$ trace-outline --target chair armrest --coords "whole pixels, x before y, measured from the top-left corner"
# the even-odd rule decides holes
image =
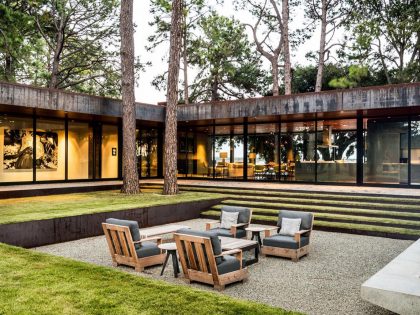
[[[214,221],[209,221],[205,223],[206,225],[206,231],[211,229],[212,227],[213,226],[217,224],[220,224],[220,221],[218,220],[212,220]]]
[[[237,224],[233,224],[230,229],[230,234],[232,234],[235,238],[236,236],[237,228],[239,227],[246,226],[249,224],[247,223],[241,223]]]
[[[238,253],[242,253],[242,250],[240,249],[230,249],[232,250],[225,251],[218,255],[213,256],[215,257],[219,257],[227,255],[237,254]]]
[[[310,232],[312,230],[301,230],[297,232],[296,232],[294,236],[295,241],[297,241],[299,245],[300,248],[300,246],[301,236],[306,233]]]
[[[138,241],[133,241],[134,244],[143,243],[141,242],[150,241],[157,241],[158,244],[162,243],[162,237],[158,236],[154,237],[152,237],[144,238]]]
[[[219,255],[215,255],[215,257],[219,257],[227,255],[234,255],[237,260],[239,260],[240,264],[240,269],[242,269],[242,250],[240,249],[234,249],[226,251],[223,252]]]
[[[269,227],[271,228],[266,228],[264,232],[264,236],[266,237],[270,237],[273,230],[274,231],[275,231],[279,228],[277,227]]]

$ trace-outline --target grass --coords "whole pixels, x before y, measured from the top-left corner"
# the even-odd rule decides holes
[[[349,214],[372,215],[385,217],[389,216],[393,216],[413,218],[420,218],[420,213],[408,212],[393,211],[383,210],[359,209],[345,208],[334,208],[334,213]],[[277,215],[280,209],[261,208],[257,207],[250,207],[255,213],[259,212],[270,213]],[[304,208],[310,210],[314,212],[325,212],[327,213],[331,211],[330,209],[323,207],[319,207],[315,210],[309,207]],[[224,200],[222,204],[216,205],[211,208],[220,211],[224,204],[229,205],[231,200]]]
[[[327,212],[325,211],[334,212],[342,212],[343,208],[339,207],[326,206],[308,205],[297,204],[275,203],[261,202],[255,201],[257,202],[252,202],[252,205],[258,207],[264,207],[273,209],[280,208],[291,210],[297,210],[314,211]],[[231,200],[225,200],[221,202],[224,204],[243,206],[249,206],[250,202],[249,201]],[[351,208],[351,212],[360,212],[367,210],[362,208],[361,209],[357,208]],[[413,212],[408,216],[416,217],[420,216],[418,213]],[[402,211],[404,209],[401,207]],[[399,213],[401,212],[396,212]],[[401,215],[404,216],[406,215]]]
[[[186,192],[173,196],[165,196],[159,193],[144,193],[137,195],[124,195],[116,191],[105,191],[103,192],[97,192],[81,193],[34,197],[6,199],[0,200],[0,224],[12,223],[78,215],[129,209],[187,202],[205,200],[222,197],[224,195],[199,192]]]
[[[236,300],[224,295],[195,289],[185,286],[178,286],[129,274],[113,269],[70,260],[6,245],[0,244],[0,302],[0,314],[154,314],[298,314],[261,304],[242,300]]]
[[[196,187],[185,185],[180,185],[180,190],[185,191],[195,191],[226,194],[233,196],[237,196],[237,194],[246,195],[268,196],[279,197],[312,198],[342,200],[347,200],[350,198],[354,201],[375,202],[411,204],[420,204],[420,199],[407,196],[401,197],[379,196],[370,196],[346,194],[338,195],[340,194],[313,193],[294,191],[260,190],[236,189],[231,189],[220,187],[208,188],[210,187]],[[146,187],[151,189],[153,188],[157,189],[163,187],[160,185],[147,185]]]
[[[314,220],[314,227],[320,227],[337,228],[345,230],[358,230],[372,232],[376,232],[396,234],[420,236],[420,230],[404,228],[383,226],[377,225],[336,222],[318,221]],[[252,220],[254,221],[277,222],[278,218],[275,216],[267,216],[256,214],[252,214]],[[209,216],[220,217],[220,212],[218,211],[209,210],[209,211],[202,212],[202,215]]]
[[[324,219],[332,219],[340,221],[354,221],[376,223],[380,223],[381,225],[385,224],[402,225],[407,225],[416,227],[420,227],[420,221],[408,220],[398,219],[379,217],[373,217],[357,215],[352,215],[329,213],[314,213],[315,221],[317,218]],[[281,210],[255,208],[251,208],[254,214],[273,216],[277,218],[278,214]],[[221,208],[215,206],[210,209],[217,211]]]

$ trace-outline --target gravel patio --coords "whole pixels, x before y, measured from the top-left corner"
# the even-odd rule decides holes
[[[313,231],[310,254],[296,263],[286,259],[271,257],[260,257],[259,263],[249,266],[250,276],[247,282],[230,285],[221,293],[237,298],[252,300],[291,310],[312,314],[390,314],[390,312],[364,301],[360,297],[360,288],[361,284],[409,246],[413,241],[399,240],[375,237],[327,232]],[[104,235],[80,240],[40,247],[34,250],[105,266],[111,266],[111,259]],[[146,269],[145,273],[136,273],[133,269],[120,266],[117,268],[139,276],[163,280],[181,285],[187,285],[181,278],[173,278],[172,266],[169,262],[164,274],[160,276],[161,266]],[[178,223],[196,229],[204,229],[206,219],[196,219]],[[195,282],[192,286],[206,290],[214,290],[210,287]]]

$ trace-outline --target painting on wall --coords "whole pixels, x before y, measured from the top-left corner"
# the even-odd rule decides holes
[[[25,170],[32,169],[33,163],[33,132],[26,130],[16,130],[4,129],[4,145],[3,168],[5,170]],[[35,135],[36,153],[36,168],[41,169],[45,169],[56,170],[58,166],[58,134],[54,132],[37,131]]]

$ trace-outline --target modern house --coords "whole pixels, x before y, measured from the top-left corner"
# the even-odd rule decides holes
[[[178,176],[183,178],[312,183],[415,186],[420,185],[420,83],[414,83],[291,95],[185,105],[180,105],[178,111]],[[122,178],[121,169],[121,102],[118,100],[16,84],[0,83],[0,184],[116,179]],[[161,177],[163,172],[163,138],[165,106],[137,103],[137,153],[141,178]]]

